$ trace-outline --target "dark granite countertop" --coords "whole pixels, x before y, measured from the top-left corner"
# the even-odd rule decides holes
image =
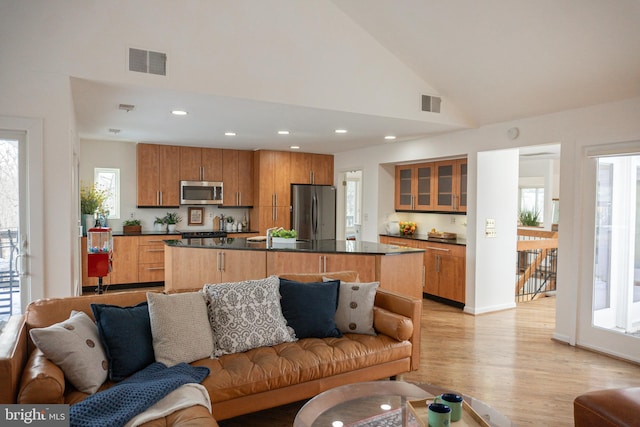
[[[145,236],[160,235],[172,237],[177,237],[182,236],[180,232],[167,233],[166,231],[156,231],[152,230],[144,231],[138,234],[126,234],[121,231],[123,230],[120,230],[116,231],[112,230],[112,236],[133,236],[131,237],[138,236]]]
[[[394,238],[412,240],[425,241],[429,241],[439,243],[458,245],[466,246],[466,238],[459,237],[456,239],[446,239],[430,238],[426,235],[422,234],[407,235],[393,234],[380,234],[380,236],[384,236]]]
[[[372,255],[393,255],[417,252],[425,252],[421,249],[409,248],[383,244],[372,242],[349,240],[329,240],[307,241],[298,241],[293,244],[274,243],[271,249],[267,249],[265,241],[252,241],[245,238],[228,238],[211,238],[193,239],[165,240],[165,245],[173,247],[181,247],[215,249],[272,251],[298,252],[321,253],[335,254],[340,253]]]

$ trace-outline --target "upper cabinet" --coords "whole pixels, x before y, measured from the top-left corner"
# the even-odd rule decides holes
[[[402,211],[451,212],[466,212],[467,200],[467,159],[462,159],[396,166],[395,175],[395,209]]]
[[[138,143],[136,147],[137,153],[137,207],[179,207],[179,201],[180,147],[176,146]]]
[[[290,206],[290,166],[291,158],[289,152],[260,150],[254,153],[254,165],[255,181],[257,188],[257,197],[256,206]]]
[[[467,208],[467,159],[458,159],[456,160],[440,161],[435,163],[436,178],[435,199],[435,209],[439,211],[460,212],[466,212]]]
[[[428,211],[433,210],[434,206],[434,185],[435,169],[433,163],[422,163],[419,164],[396,166],[395,179],[396,188],[395,191],[395,210]]]
[[[244,150],[228,150],[224,149],[222,153],[223,206],[229,207],[238,206],[254,206],[254,189],[253,176],[254,171],[253,158],[253,152]]]
[[[223,150],[214,148],[186,147],[180,147],[180,180],[191,181],[208,181],[219,182],[223,180]]]
[[[334,176],[334,155],[329,155],[294,152],[296,153],[290,153],[290,184],[297,184],[333,185]]]

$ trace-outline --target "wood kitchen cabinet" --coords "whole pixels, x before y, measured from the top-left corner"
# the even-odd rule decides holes
[[[149,236],[142,236],[138,237],[138,263],[137,267],[138,275],[138,281],[142,283],[149,282],[161,282],[165,280],[164,255],[164,248],[165,246],[163,241],[166,237],[159,235],[151,235]]]
[[[291,159],[290,172],[290,184],[297,184],[333,185],[334,177],[334,155],[313,154],[311,153],[290,152]]]
[[[200,289],[205,284],[212,284],[264,278],[266,274],[266,253],[262,251],[253,251],[179,247],[165,246],[165,291],[174,291],[190,289]]]
[[[449,244],[443,244],[427,241],[422,243],[422,248],[425,249],[425,275],[424,292],[428,294],[465,304],[465,295],[466,247],[464,246]]]
[[[425,163],[397,166],[395,172],[395,210],[422,211],[430,211],[434,209],[435,170],[434,163]]]
[[[137,155],[137,207],[168,207],[179,208],[180,147],[166,145],[138,143],[136,147]]]
[[[191,181],[207,181],[218,182],[223,181],[223,150],[214,148],[190,147],[180,147],[180,180]]]
[[[466,262],[466,246],[420,240],[413,240],[401,237],[379,236],[380,243],[421,249],[425,249],[423,262],[424,266],[423,293],[443,298],[460,303],[465,304]]]
[[[226,150],[222,150],[223,196],[223,206],[228,207],[250,207],[254,205],[254,158],[252,151],[244,150]]]
[[[275,227],[290,228],[290,165],[291,158],[289,152],[259,150],[254,153],[254,188],[255,192],[254,205],[250,215],[251,226],[264,234],[268,228]]]
[[[454,160],[440,161],[435,163],[435,201],[434,208],[439,211],[466,212],[467,206],[467,159],[458,159]]]

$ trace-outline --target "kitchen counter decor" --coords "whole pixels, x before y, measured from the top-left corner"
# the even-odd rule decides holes
[[[417,226],[415,222],[409,221],[400,221],[399,224],[400,232],[405,235],[412,235],[415,233]]]

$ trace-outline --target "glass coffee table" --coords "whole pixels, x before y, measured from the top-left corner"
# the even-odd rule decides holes
[[[408,413],[406,402],[410,400],[427,399],[439,394],[453,391],[438,386],[400,381],[374,381],[357,383],[341,386],[326,391],[311,399],[300,409],[294,421],[294,427],[407,427]],[[513,425],[506,417],[484,403],[474,398],[463,395],[464,400],[488,423],[494,427],[512,427]]]

